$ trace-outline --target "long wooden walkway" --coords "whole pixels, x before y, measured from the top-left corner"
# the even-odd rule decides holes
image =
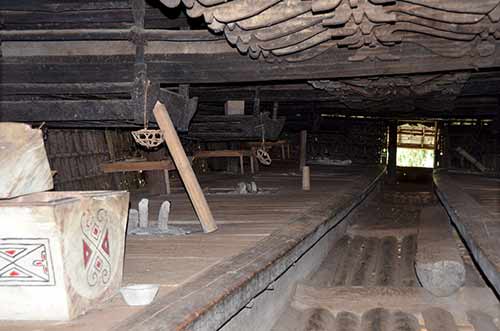
[[[434,180],[436,187],[436,192],[458,230],[465,241],[476,261],[496,291],[500,294],[500,243],[498,239],[500,235],[500,179],[496,178],[473,175],[462,175],[447,173],[439,173],[434,175]]]
[[[0,322],[0,330],[115,330],[192,329],[204,322],[207,330],[216,328],[256,294],[264,289],[291,263],[338,221],[361,201],[381,174],[381,168],[369,168],[313,167],[311,179],[311,192],[301,191],[301,178],[295,163],[292,167],[272,167],[253,176],[240,176],[221,174],[202,177],[200,181],[219,227],[217,233],[203,234],[187,195],[177,180],[172,183],[172,194],[168,196],[150,196],[150,223],[156,222],[159,207],[165,199],[171,202],[170,224],[194,231],[190,235],[174,236],[128,236],[127,241],[123,283],[157,283],[161,285],[159,294],[150,306],[136,308],[127,306],[119,295],[74,321],[68,322]],[[254,181],[262,192],[255,194],[240,194],[228,193],[242,181]],[[203,319],[207,311],[224,308],[207,322]],[[133,193],[132,198],[132,207],[136,207],[138,201],[145,195]]]
[[[423,185],[415,190],[404,183],[398,185],[384,185],[382,192],[374,193],[345,219],[349,225],[344,236],[337,240],[317,271],[307,278],[299,282],[286,310],[273,326],[273,331],[337,330],[350,331],[392,331],[396,330],[415,331],[455,331],[459,330],[482,331],[497,331],[500,308],[497,298],[471,262],[469,254],[463,247],[459,238],[451,232],[441,232],[439,249],[449,251],[457,248],[467,270],[464,286],[449,296],[435,296],[420,284],[415,268],[420,250],[426,251],[425,243],[420,236],[423,229],[431,224],[430,231],[440,231],[436,225],[436,218],[426,218],[428,208],[441,208],[429,185]]]

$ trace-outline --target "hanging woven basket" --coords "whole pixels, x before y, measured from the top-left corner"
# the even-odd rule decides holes
[[[155,130],[146,128],[136,131],[132,131],[131,133],[135,141],[142,146],[149,148],[153,148],[158,146],[164,142],[163,133],[159,130]]]

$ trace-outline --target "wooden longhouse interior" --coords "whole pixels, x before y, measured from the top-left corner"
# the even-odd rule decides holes
[[[498,331],[500,326],[500,49],[500,0],[0,0],[0,331],[51,330],[195,330]]]

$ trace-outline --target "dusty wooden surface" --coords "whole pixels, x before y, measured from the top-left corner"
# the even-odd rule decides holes
[[[434,296],[424,289],[417,287],[333,287],[329,289],[312,287],[301,284],[297,288],[293,306],[302,310],[314,308],[324,308],[333,313],[346,311],[360,315],[376,307],[381,307],[393,311],[402,310],[414,314],[420,314],[430,307],[438,307],[447,311],[452,311],[456,322],[460,324],[467,324],[467,311],[482,311],[496,318],[500,317],[499,303],[488,288],[484,287],[473,288],[469,287],[461,289],[455,294],[449,297],[438,297]]]
[[[499,219],[500,213],[500,180],[496,178],[438,173],[434,177],[436,191],[456,227],[472,252],[472,255],[496,290],[500,293],[500,245],[498,239],[500,232],[500,223]]]
[[[446,212],[440,205],[435,206],[430,206],[422,209],[420,215],[420,224],[417,243],[417,252],[415,266],[416,272],[419,280],[422,285],[433,294],[437,296],[449,296],[464,285],[466,270],[454,237],[453,236],[450,221]]]
[[[124,277],[124,283],[161,283],[160,292],[153,305],[145,308],[127,307],[119,295],[82,318],[68,324],[14,324],[0,323],[0,330],[11,330],[14,326],[19,330],[63,330],[70,327],[76,330],[126,329],[135,325],[137,329],[148,329],[142,323],[154,318],[158,324],[170,330],[173,325],[182,325],[216,301],[220,293],[230,294],[226,287],[236,287],[248,281],[246,272],[267,264],[267,259],[276,253],[283,244],[275,238],[287,238],[289,232],[297,234],[312,230],[306,223],[297,222],[295,227],[282,231],[275,232],[294,220],[298,220],[309,212],[313,216],[322,214],[314,211],[327,201],[336,202],[339,208],[354,197],[374,178],[377,171],[365,169],[330,167],[313,167],[311,191],[305,193],[301,189],[301,176],[296,170],[296,165],[292,163],[294,171],[277,170],[277,162],[273,171],[264,171],[253,177],[245,177],[220,174],[202,177],[200,182],[203,189],[212,188],[235,187],[243,178],[256,180],[259,189],[270,189],[268,193],[239,195],[233,194],[206,194],[220,229],[209,235],[202,234],[200,225],[179,180],[173,181],[173,194],[169,196],[150,196],[150,220],[154,222],[160,205],[167,198],[172,204],[169,225],[177,225],[197,231],[189,236],[129,237],[127,241]],[[144,195],[135,193],[132,198],[132,208]],[[290,247],[301,241],[296,239],[288,242]],[[274,231],[275,239],[268,240]],[[215,298],[209,298],[206,294],[212,294]]]

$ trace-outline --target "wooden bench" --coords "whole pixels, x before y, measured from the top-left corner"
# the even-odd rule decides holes
[[[134,171],[164,171],[166,190],[167,194],[170,194],[171,191],[169,177],[169,171],[177,169],[172,160],[147,161],[145,160],[128,160],[123,161],[113,162],[101,164],[101,170],[105,173],[127,172]]]
[[[289,140],[280,140],[276,141],[266,141],[263,145],[267,148],[271,148],[276,146],[281,148],[281,159],[284,160],[288,158],[289,160],[291,157],[291,152],[290,145],[288,141]],[[258,147],[262,146],[262,142],[249,142],[248,145],[249,146],[253,149],[257,149]]]
[[[240,161],[240,170],[241,174],[244,174],[244,156],[249,157],[250,161],[250,166],[252,175],[254,172],[254,160],[255,156],[252,150],[203,150],[194,153],[194,159],[201,159],[226,157],[239,157]]]

